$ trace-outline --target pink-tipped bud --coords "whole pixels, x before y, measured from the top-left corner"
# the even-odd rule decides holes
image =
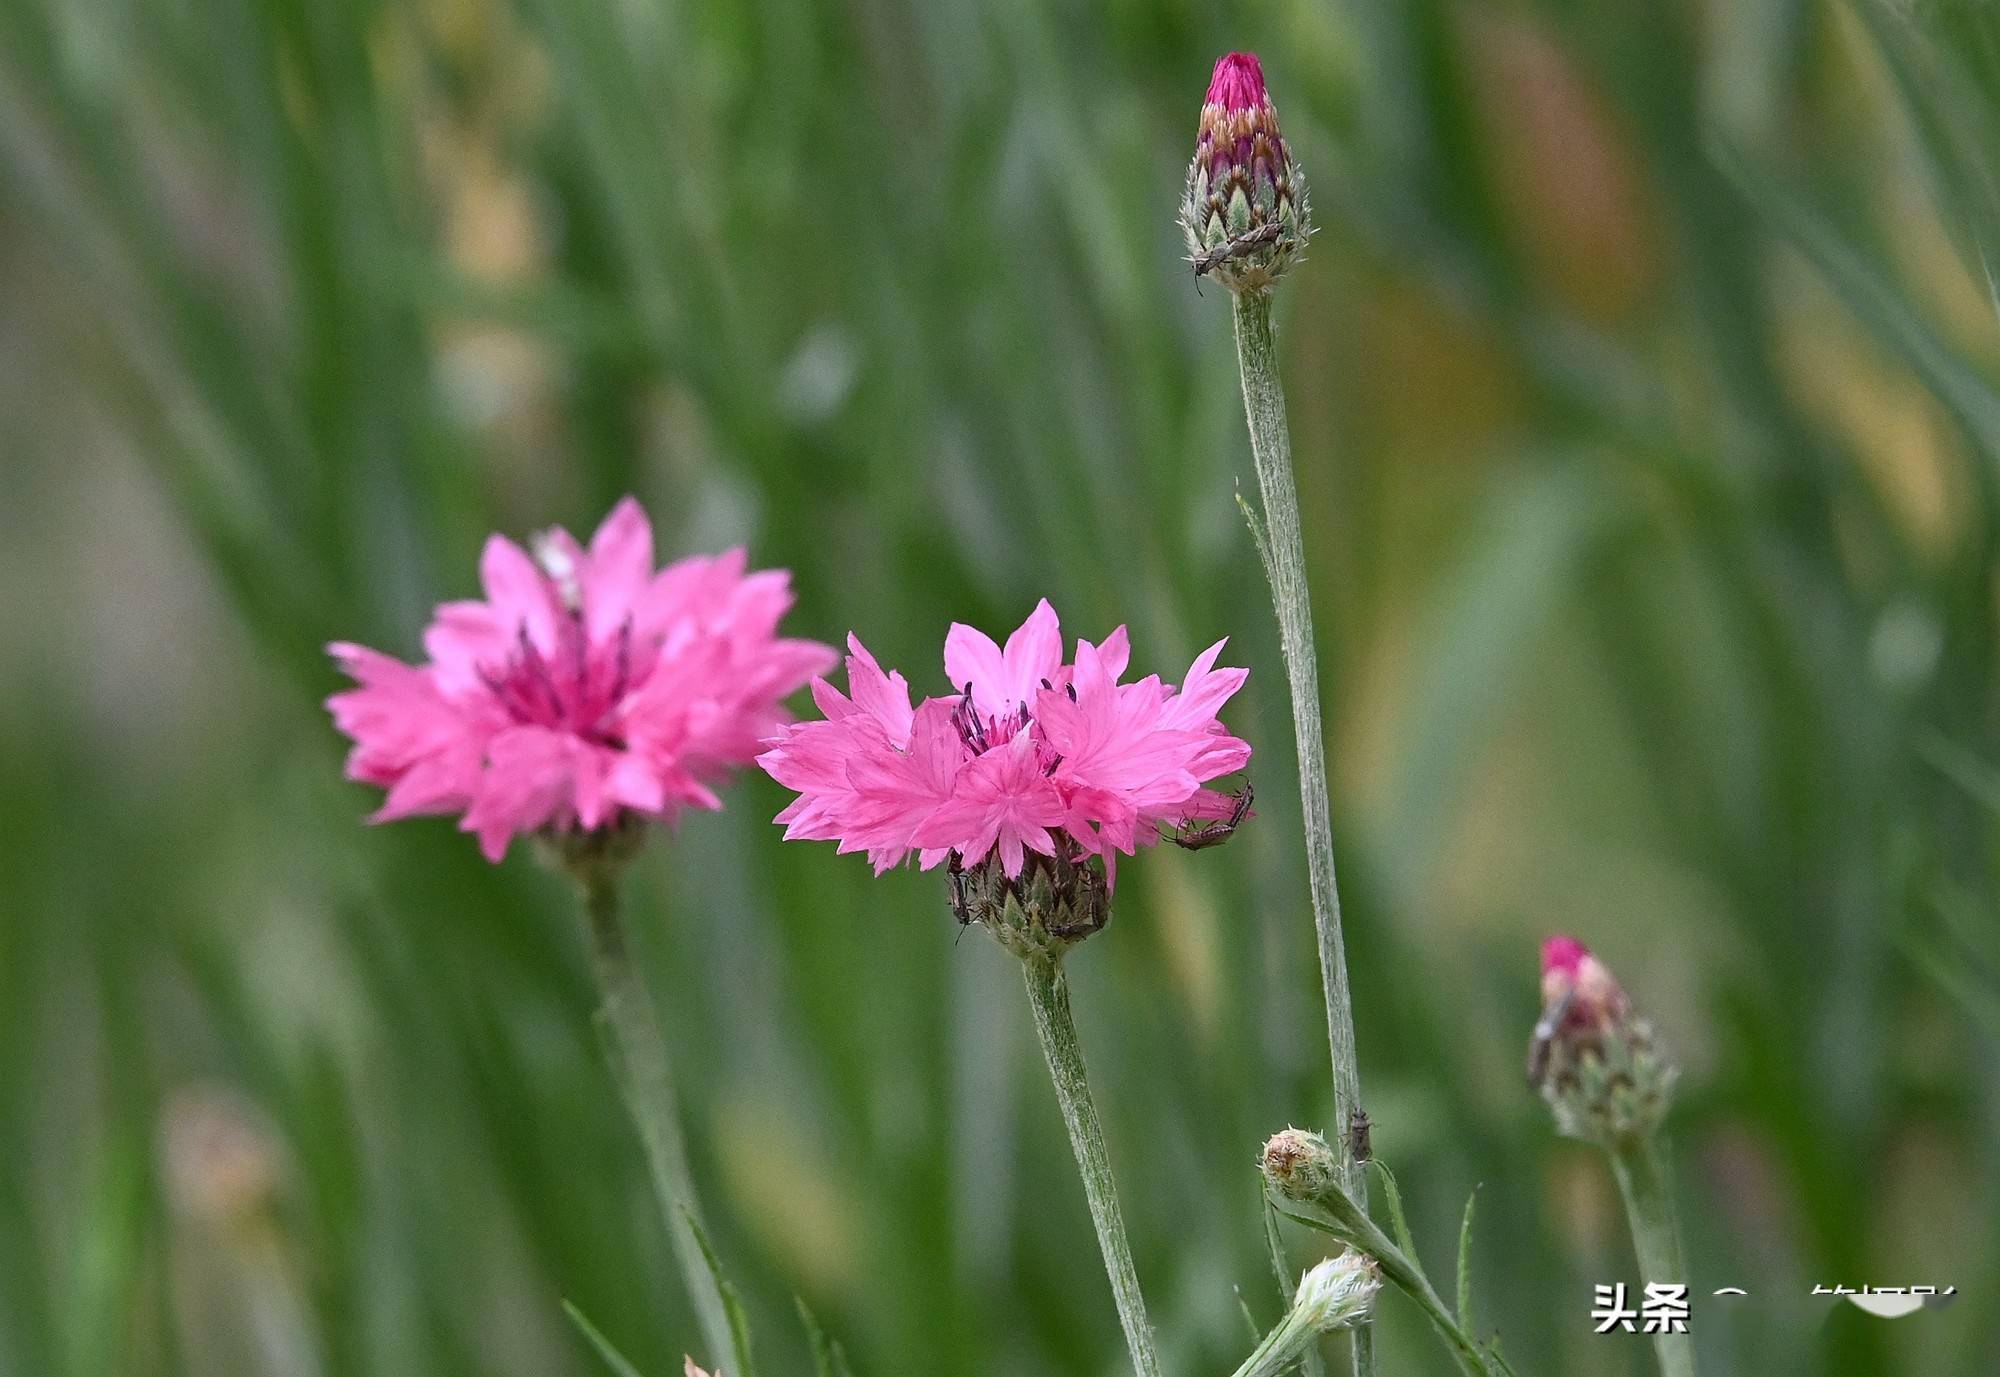
[[[1260,62],[1254,54],[1230,52],[1217,61],[1204,103],[1198,133],[1198,155],[1207,164],[1212,184],[1222,184],[1240,171],[1245,181],[1253,184],[1260,173],[1275,183],[1289,168],[1290,158],[1263,75]]]
[[[1541,955],[1542,1016],[1536,1027],[1529,1051],[1528,1076],[1555,1114],[1558,1130],[1568,1136],[1611,1146],[1653,1133],[1665,1113],[1676,1072],[1655,1050],[1650,1026],[1634,1013],[1626,993],[1605,964],[1577,939],[1558,935],[1544,942]]]
[[[1579,1026],[1601,1028],[1629,1013],[1629,1001],[1608,968],[1583,944],[1573,937],[1558,935],[1545,940],[1541,953],[1541,992],[1545,1008],[1567,998],[1569,1022]]]
[[[1266,290],[1298,258],[1311,229],[1305,184],[1283,139],[1258,59],[1250,53],[1229,53],[1217,61],[1201,113],[1196,151],[1190,166],[1181,219],[1196,275],[1214,275],[1233,291]]]

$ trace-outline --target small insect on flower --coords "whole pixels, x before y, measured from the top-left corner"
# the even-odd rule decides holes
[[[1190,258],[1194,277],[1198,280],[1234,259],[1246,257],[1260,247],[1276,241],[1283,229],[1279,223],[1273,222],[1259,226],[1208,251]]]
[[[1242,789],[1228,795],[1235,801],[1228,816],[1201,826],[1190,828],[1183,824],[1184,830],[1166,838],[1181,848],[1194,851],[1221,844],[1228,840],[1250,814],[1255,791],[1249,781],[1245,781]]]

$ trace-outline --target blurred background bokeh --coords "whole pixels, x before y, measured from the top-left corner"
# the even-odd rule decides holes
[[[1196,294],[1172,220],[1209,63],[1228,47],[1261,52],[1322,226],[1279,318],[1314,578],[1366,1101],[1434,1272],[1448,1276],[1464,1197],[1480,1184],[1475,1302],[1523,1374],[1647,1373],[1648,1348],[1590,1334],[1591,1285],[1635,1272],[1602,1156],[1557,1140],[1521,1078],[1541,934],[1572,929],[1605,954],[1687,1068],[1673,1125],[1703,1358],[1711,1373],[1991,1374],[2000,1364],[2000,660],[2000,325],[1984,262],[2000,248],[2000,26],[1983,0],[1261,0],[1228,9],[1178,0],[7,0],[0,32],[0,1372],[10,1377],[580,1377],[603,1370],[560,1311],[570,1299],[649,1375],[674,1372],[693,1331],[637,1153],[598,1056],[574,908],[523,849],[494,869],[443,820],[369,830],[320,701],[340,683],[320,647],[341,636],[411,655],[430,604],[470,593],[483,534],[593,524],[622,492],[644,499],[673,550],[738,543],[797,574],[796,631],[835,641],[852,628],[929,690],[950,619],[1006,630],[1044,593],[1084,635],[1131,622],[1137,667],[1173,674],[1220,634],[1254,674],[1230,721],[1257,745],[1258,818],[1226,849],[1152,854],[1122,871],[1116,922],[1072,960],[1083,1034],[1170,1372],[1228,1372],[1277,1310],[1251,1162],[1265,1133],[1328,1115],[1325,1050],[1275,622],[1233,494],[1250,476],[1224,293]],[[649,849],[636,898],[643,952],[683,1068],[685,1113],[722,1260],[748,1301],[766,1374],[807,1371],[799,1297],[869,1374],[1112,1374],[1123,1360],[1114,1314],[1010,958],[952,925],[938,879],[777,842],[775,786],[756,777]],[[1886,1324],[1809,1301],[1814,1284],[1958,1285],[1950,1310]],[[1397,1298],[1384,1302],[1384,1373],[1447,1373],[1444,1350]]]

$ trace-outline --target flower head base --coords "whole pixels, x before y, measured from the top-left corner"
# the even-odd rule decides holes
[[[337,643],[328,650],[358,685],[326,701],[339,729],[353,740],[347,776],[389,790],[373,822],[420,814],[461,813],[461,829],[478,834],[486,858],[499,861],[514,834],[539,832],[559,841],[598,843],[646,818],[672,819],[685,807],[719,808],[710,786],[754,757],[762,741],[786,721],[779,702],[833,662],[828,646],[775,634],[792,598],[784,571],[746,572],[743,551],[685,559],[654,572],[652,528],[640,506],[628,497],[613,510],[585,548],[561,528],[540,537],[534,558],[501,536],[489,538],[480,565],[486,599],[443,604],[423,638],[429,662],[414,666],[358,645]]]
[[[1657,1053],[1649,1024],[1635,1014],[1622,987],[1604,964],[1576,939],[1557,935],[1543,944],[1541,985],[1544,1010],[1529,1047],[1528,1078],[1550,1107],[1560,1133],[1609,1148],[1643,1139],[1657,1129],[1669,1103],[1676,1070]]]
[[[983,926],[1006,948],[1022,958],[1057,959],[1070,947],[1103,928],[1110,919],[1110,892],[1104,871],[1081,855],[1071,856],[1064,847],[1053,858],[1030,852],[1018,877],[1008,877],[1002,867],[990,861],[967,868],[954,866],[950,871],[952,912],[962,924]]]
[[[1212,274],[1233,292],[1266,291],[1301,255],[1311,232],[1308,198],[1302,173],[1292,161],[1255,55],[1232,52],[1218,60],[1201,114],[1196,152],[1191,162],[1180,218],[1196,275]]]
[[[1178,691],[1155,676],[1124,684],[1130,644],[1122,627],[1097,645],[1081,639],[1066,663],[1057,613],[1044,600],[1002,647],[970,626],[953,625],[942,655],[953,692],[913,704],[907,679],[881,667],[858,640],[850,637],[847,695],[821,680],[812,689],[825,718],[783,728],[758,763],[799,797],[778,815],[787,839],[836,840],[842,852],[865,851],[879,873],[914,855],[925,870],[950,861],[954,909],[963,921],[982,922],[1009,944],[1058,949],[1105,925],[1117,858],[1165,838],[1202,846],[1220,838],[1243,814],[1236,797],[1203,786],[1244,766],[1251,748],[1222,727],[1215,713],[1242,685],[1248,671],[1214,667],[1222,642],[1197,657]]]

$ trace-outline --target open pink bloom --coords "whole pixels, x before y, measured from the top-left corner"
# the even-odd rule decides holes
[[[908,683],[899,673],[885,672],[857,639],[849,637],[848,695],[818,679],[812,693],[825,718],[783,728],[757,763],[800,797],[778,815],[789,839],[836,840],[841,852],[866,851],[879,873],[915,852],[926,870],[954,855],[968,867],[995,855],[1008,878],[1019,876],[1029,854],[1101,857],[1109,873],[1116,857],[1158,840],[1162,829],[1233,817],[1237,799],[1203,785],[1246,765],[1251,747],[1225,730],[1215,713],[1243,685],[1247,670],[1214,668],[1220,641],[1195,660],[1179,691],[1154,676],[1123,684],[1130,644],[1122,626],[1098,645],[1079,639],[1073,661],[1065,663],[1058,616],[1045,599],[1002,647],[974,628],[954,623],[945,641],[944,666],[955,692],[912,705]]]
[[[627,497],[606,517],[586,549],[560,527],[539,538],[536,560],[503,536],[489,537],[480,566],[486,599],[440,606],[423,639],[429,662],[414,666],[358,645],[336,642],[328,651],[358,685],[326,700],[338,728],[354,741],[347,776],[389,789],[375,822],[428,813],[462,813],[461,829],[477,833],[485,856],[497,862],[517,832],[609,826],[626,813],[672,819],[684,806],[720,807],[709,785],[754,758],[762,742],[787,721],[779,701],[833,664],[833,652],[818,642],[779,638],[775,629],[793,600],[786,571],[746,572],[743,550],[684,559],[655,573],[652,528],[641,506]]]

